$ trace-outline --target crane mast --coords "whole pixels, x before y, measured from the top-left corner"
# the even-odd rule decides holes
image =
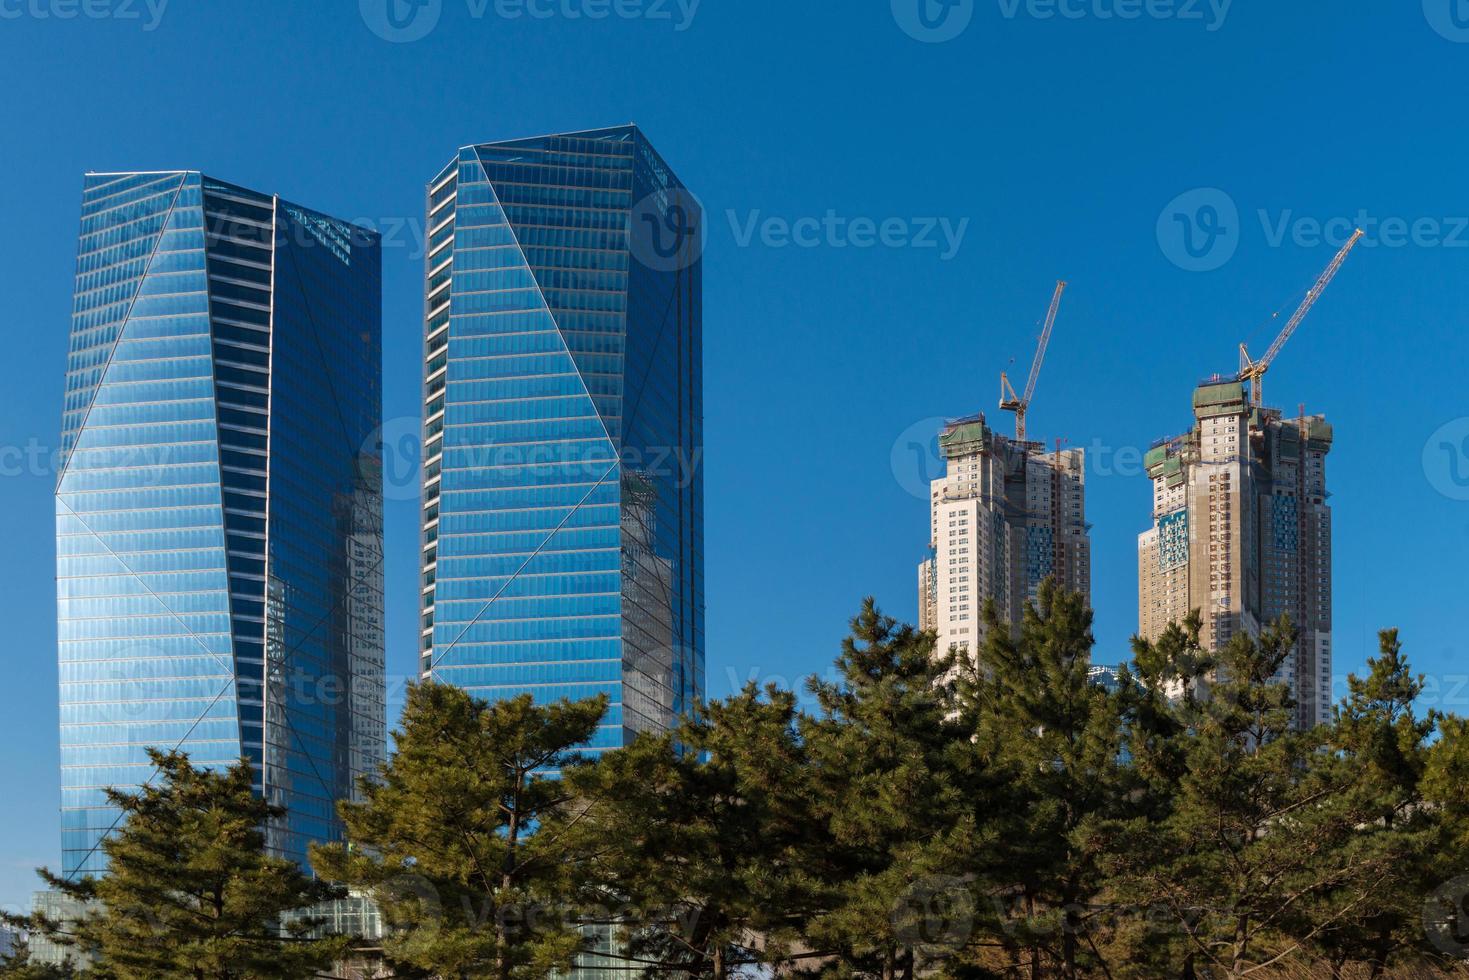
[[[1286,343],[1300,325],[1342,266],[1349,254],[1365,234],[1358,228],[1306,294],[1301,304],[1264,355],[1257,361],[1251,359],[1245,344],[1240,344],[1240,369],[1237,380],[1249,382],[1251,390],[1251,401],[1257,406],[1263,405],[1263,377]]]
[[[1067,285],[1066,281],[1058,281],[1048,309],[1023,396],[1017,396],[1005,372],[1001,376],[1001,394],[1000,409],[1016,413],[1016,441],[1023,442],[1026,438],[1026,414],[1031,403],[1039,375],[1047,350],[1063,293]]]

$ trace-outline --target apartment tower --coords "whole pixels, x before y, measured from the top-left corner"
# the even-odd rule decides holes
[[[1145,460],[1153,491],[1153,527],[1139,535],[1139,635],[1150,640],[1197,608],[1202,614],[1204,647],[1217,651],[1240,631],[1257,637],[1262,627],[1288,614],[1299,633],[1296,649],[1282,667],[1278,679],[1291,685],[1298,703],[1297,726],[1306,727],[1329,720],[1332,701],[1331,599],[1331,515],[1325,481],[1325,462],[1332,445],[1333,431],[1321,415],[1287,418],[1278,410],[1252,405],[1247,385],[1235,380],[1214,379],[1198,386],[1193,395],[1194,427],[1186,434],[1154,445]]]
[[[304,862],[309,843],[342,838],[336,806],[383,759],[385,746],[380,364],[380,247],[377,235],[316,211],[193,172],[88,173],[84,185],[56,494],[63,865],[66,876],[105,870],[99,843],[121,818],[103,789],[137,787],[153,778],[147,748],[180,749],[197,765],[225,766],[247,757],[254,769],[256,792],[285,808],[286,817],[265,829],[272,851]]]
[[[1042,581],[1051,576],[1064,588],[1090,598],[1090,539],[1085,514],[1084,450],[1076,449],[1048,451],[1041,443],[1015,441],[994,431],[981,414],[945,425],[938,442],[946,464],[946,474],[931,483],[931,554],[918,566],[920,627],[937,634],[939,649],[955,647],[974,653],[983,641],[982,613],[987,600],[994,600],[1001,621],[1018,627],[1027,601],[1035,599]]]

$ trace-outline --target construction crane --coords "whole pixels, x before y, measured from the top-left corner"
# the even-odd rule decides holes
[[[1026,414],[1032,400],[1038,378],[1046,353],[1064,289],[1068,283],[1058,280],[1046,317],[1023,396],[1018,398],[1005,372],[1001,376],[1001,395],[1000,408],[1005,411],[1014,412],[1016,417],[1016,441],[1023,442],[1026,437]]]
[[[1257,361],[1251,359],[1245,344],[1240,344],[1240,369],[1237,380],[1250,383],[1252,403],[1258,406],[1263,405],[1263,378],[1274,360],[1335,276],[1352,250],[1365,234],[1358,228],[1307,293],[1301,304],[1282,330],[1264,356]]]

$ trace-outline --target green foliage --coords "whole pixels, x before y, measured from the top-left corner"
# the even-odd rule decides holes
[[[491,704],[444,684],[411,688],[392,760],[342,809],[350,843],[314,849],[313,864],[324,877],[371,891],[393,929],[383,945],[395,977],[526,980],[609,966],[652,978],[778,976],[832,980],[1217,977],[1446,975],[1469,930],[1469,721],[1413,709],[1424,691],[1392,630],[1326,724],[1303,730],[1284,674],[1297,641],[1288,620],[1206,651],[1198,612],[1135,648],[1114,692],[1090,682],[1091,614],[1084,600],[1045,583],[1014,630],[988,609],[974,655],[934,650],[934,637],[893,621],[867,599],[842,644],[834,679],[808,681],[809,710],[788,690],[755,687],[700,707],[668,733],[640,735],[623,749],[583,754],[607,707],[602,700],[537,706],[527,697]],[[78,927],[23,919],[96,957],[89,979],[308,977],[342,946],[277,933],[276,919],[329,893],[286,862],[264,857],[261,829],[280,813],[251,795],[248,768],[201,774],[179,756],[159,755],[160,787],[114,797],[130,818],[107,848],[113,874],[56,886],[94,909]],[[15,958],[0,976],[44,980],[68,975]],[[592,929],[617,940],[593,951]]]
[[[1383,634],[1382,651],[1366,679],[1349,678],[1349,695],[1337,711],[1335,724],[1295,730],[1295,704],[1279,673],[1296,642],[1288,620],[1274,625],[1257,639],[1237,634],[1215,660],[1199,655],[1196,620],[1156,644],[1139,644],[1138,667],[1150,689],[1170,683],[1177,698],[1166,750],[1143,738],[1145,757],[1181,763],[1176,792],[1160,797],[1163,818],[1120,824],[1115,855],[1115,893],[1124,900],[1159,911],[1171,929],[1148,950],[1181,967],[1229,977],[1248,976],[1270,967],[1325,961],[1337,972],[1353,961],[1380,971],[1395,957],[1423,964],[1429,957],[1418,922],[1432,869],[1437,818],[1418,793],[1434,718],[1416,719],[1411,708],[1422,684],[1409,673],[1393,632]]]
[[[280,929],[281,916],[338,896],[337,890],[304,874],[295,863],[266,853],[264,828],[285,812],[252,793],[252,767],[244,760],[222,772],[194,768],[183,753],[151,751],[160,779],[136,792],[108,790],[108,800],[125,814],[119,830],[101,844],[110,868],[105,876],[65,880],[41,869],[46,884],[89,908],[77,923],[61,923],[36,915],[23,920],[27,928],[48,935],[94,961],[86,976],[119,980],[163,980],[180,977],[201,980],[290,980],[315,975],[345,950],[345,939],[311,940],[305,935],[316,922],[300,918],[291,929]]]
[[[1064,593],[1046,581],[1035,604],[1028,604],[1016,636],[998,620],[992,605],[985,612],[985,641],[976,664],[961,687],[964,715],[991,768],[1005,775],[989,798],[1004,805],[973,816],[976,821],[988,818],[996,844],[984,855],[992,866],[975,869],[995,882],[1009,907],[1001,923],[1001,942],[1017,967],[1022,961],[1033,971],[1045,967],[1068,979],[1101,960],[1092,938],[1101,908],[1096,900],[1105,885],[1101,865],[1107,848],[1106,822],[1139,810],[1139,798],[1132,793],[1138,782],[1123,761],[1123,713],[1128,699],[1122,694],[1112,695],[1089,680],[1092,614],[1080,596]]]
[[[810,759],[809,790],[813,820],[819,832],[805,859],[821,895],[806,922],[805,943],[830,958],[810,971],[825,977],[880,976],[886,979],[922,968],[926,948],[935,937],[924,934],[923,923],[903,912],[915,903],[926,907],[935,899],[934,893],[956,891],[953,872],[960,855],[969,854],[977,842],[973,797],[966,783],[974,756],[969,734],[957,716],[953,694],[954,657],[935,653],[933,637],[883,616],[869,598],[854,621],[836,664],[839,680],[824,682],[813,678],[808,684],[820,711],[801,725]],[[964,904],[963,895],[942,894],[939,900]]]
[[[614,912],[600,922],[623,927],[627,958],[654,976],[723,978],[749,964],[778,960],[796,934],[809,891],[799,863],[812,838],[805,779],[808,761],[796,727],[798,716],[794,694],[772,688],[762,694],[753,684],[734,697],[706,705],[671,734],[639,736],[625,751],[607,754],[598,765],[575,770],[568,779],[588,805],[580,831],[597,844],[593,884],[611,883],[602,893],[585,896],[590,907],[603,897]]]
[[[0,958],[0,980],[73,980],[78,974],[69,966],[54,966],[33,962],[26,944],[22,944],[10,956]]]
[[[574,790],[552,774],[578,764],[573,748],[591,738],[607,708],[604,699],[537,707],[528,696],[490,704],[449,685],[427,683],[410,687],[393,757],[378,778],[363,781],[364,801],[340,806],[352,846],[315,847],[312,864],[326,877],[370,890],[398,930],[386,944],[387,957],[395,964],[437,976],[510,978],[539,977],[570,967],[585,941],[573,925],[576,856],[568,849],[581,837],[567,832],[578,820]]]

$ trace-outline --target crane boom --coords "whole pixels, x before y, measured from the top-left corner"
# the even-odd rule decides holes
[[[1347,257],[1364,235],[1362,229],[1357,229],[1308,291],[1299,307],[1276,338],[1264,356],[1257,361],[1250,359],[1245,343],[1240,345],[1240,370],[1238,380],[1251,382],[1252,399],[1256,405],[1263,404],[1262,384],[1265,373],[1341,268]]]
[[[1063,292],[1068,284],[1064,281],[1058,281],[1048,309],[1023,396],[1017,397],[1006,373],[1001,374],[1001,409],[1014,412],[1016,416],[1016,441],[1025,441],[1025,417],[1033,397],[1038,379],[1049,344]]]

